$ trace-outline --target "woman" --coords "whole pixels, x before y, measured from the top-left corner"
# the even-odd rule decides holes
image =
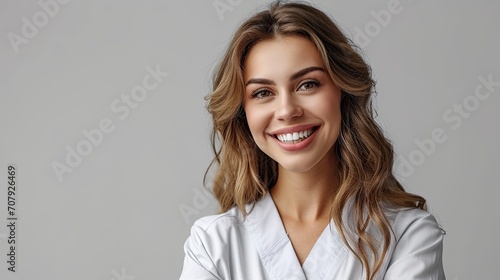
[[[181,279],[368,279],[445,279],[442,264],[442,232],[432,215],[425,211],[425,201],[422,197],[405,192],[392,173],[393,149],[374,119],[370,95],[375,89],[370,70],[351,42],[324,13],[308,4],[274,2],[269,9],[258,13],[244,22],[236,32],[222,60],[214,79],[213,92],[207,97],[209,110],[213,118],[212,144],[215,152],[214,161],[218,166],[213,183],[214,196],[219,200],[221,214],[202,218],[195,223],[185,244],[185,259]]]

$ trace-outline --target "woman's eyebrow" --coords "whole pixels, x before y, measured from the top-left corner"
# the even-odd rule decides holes
[[[316,71],[322,71],[322,72],[326,71],[322,68],[317,66],[311,66],[298,71],[292,75],[291,76],[289,80],[289,81],[293,81],[311,72]]]
[[[253,79],[249,79],[246,83],[245,86],[248,86],[250,84],[260,84],[271,85],[275,85],[274,81],[268,79],[258,78],[251,78]]]
[[[311,72],[316,71],[320,71],[324,72],[325,70],[321,67],[315,66],[311,66],[298,71],[290,76],[290,77],[289,81],[293,81]],[[271,85],[275,85],[274,81],[268,79],[260,78],[251,78],[253,79],[249,79],[244,86],[248,86],[250,84],[260,84]]]

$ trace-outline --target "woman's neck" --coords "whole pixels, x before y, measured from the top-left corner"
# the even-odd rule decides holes
[[[270,191],[272,197],[282,217],[300,222],[308,223],[320,220],[329,219],[331,202],[336,192],[339,185],[339,178],[336,164],[331,162],[320,164],[308,172],[300,173],[289,172],[280,167],[276,184]]]

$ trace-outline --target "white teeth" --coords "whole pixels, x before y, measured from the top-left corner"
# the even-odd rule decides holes
[[[276,135],[279,141],[284,142],[291,142],[296,141],[303,140],[307,138],[312,134],[313,130],[311,129],[303,131]]]

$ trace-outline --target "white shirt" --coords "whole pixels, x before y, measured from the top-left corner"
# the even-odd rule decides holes
[[[185,256],[183,270],[179,280],[307,280],[335,280],[365,280],[362,264],[347,247],[343,242],[332,221],[325,229],[314,245],[302,266],[300,264],[285,230],[276,207],[269,193],[258,202],[244,221],[238,208],[233,208],[225,213],[201,218],[191,227],[191,235],[184,244]],[[443,234],[434,217],[426,211],[415,209],[406,209],[386,214],[394,231],[394,236],[383,264],[375,279],[394,280],[418,279],[427,280],[445,280],[442,262]]]

